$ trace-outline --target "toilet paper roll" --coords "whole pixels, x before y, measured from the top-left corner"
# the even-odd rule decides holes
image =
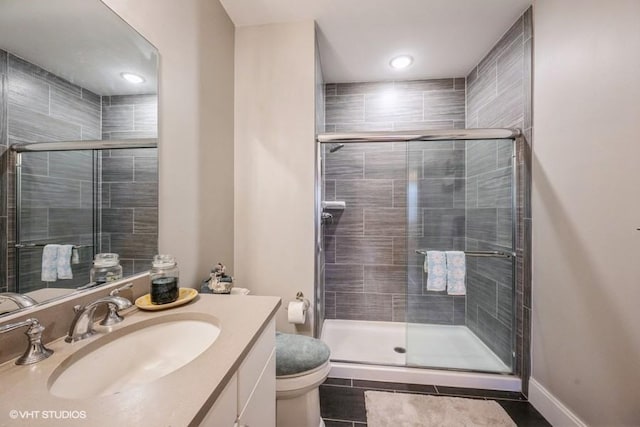
[[[306,307],[305,302],[301,301],[291,301],[288,305],[288,322],[295,324],[304,324],[306,319]]]

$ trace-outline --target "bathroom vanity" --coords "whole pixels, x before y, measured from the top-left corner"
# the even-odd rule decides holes
[[[125,321],[111,328],[96,326],[98,334],[70,345],[61,338],[46,344],[55,353],[47,359],[32,365],[16,366],[13,360],[0,364],[0,426],[88,426],[134,425],[139,427],[180,426],[231,427],[244,425],[270,427],[275,426],[275,329],[274,316],[281,302],[277,297],[200,295],[193,303],[164,311],[146,312],[134,308],[124,313]],[[172,365],[165,374],[157,367],[166,362]],[[171,354],[169,360],[163,360],[165,351]]]

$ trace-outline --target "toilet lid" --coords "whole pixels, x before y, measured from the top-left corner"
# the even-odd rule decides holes
[[[320,340],[310,337],[300,335],[280,333],[276,332],[276,376],[293,375],[312,370],[326,363],[330,355],[330,350],[328,346]]]

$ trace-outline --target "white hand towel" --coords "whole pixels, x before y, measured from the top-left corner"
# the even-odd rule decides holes
[[[71,267],[71,261],[72,255],[73,245],[59,245],[58,250],[57,260],[56,267],[58,279],[73,279],[73,275]]]
[[[464,252],[460,251],[447,251],[446,254],[447,276],[447,293],[450,295],[466,295],[466,287],[465,283],[466,269],[466,261]]]
[[[45,282],[53,282],[57,280],[57,265],[58,251],[59,245],[55,244],[46,245],[43,249],[42,258],[42,265],[41,280]]]
[[[446,288],[446,275],[447,271],[446,266],[446,260],[445,253],[441,251],[427,251],[426,260],[428,277],[427,278],[427,290],[432,291],[444,291]]]

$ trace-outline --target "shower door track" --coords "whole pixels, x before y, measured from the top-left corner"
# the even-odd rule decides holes
[[[348,365],[359,366],[365,365],[369,366],[378,367],[403,368],[407,368],[423,370],[445,371],[463,373],[468,373],[485,374],[503,376],[514,377],[513,372],[499,372],[488,370],[449,367],[431,366],[422,366],[413,364],[400,364],[376,362],[366,361],[367,362],[339,359],[330,359],[331,363],[336,363]]]
[[[342,378],[358,380],[442,386],[517,392],[522,392],[522,381],[517,375],[505,373],[490,373],[467,370],[441,369],[392,365],[380,365],[368,363],[347,362],[331,361],[332,366],[329,376],[335,378]]]
[[[487,129],[481,128],[476,129],[435,130],[415,131],[381,132],[330,133],[318,134],[316,138],[317,142],[324,143],[364,143],[387,142],[432,141],[453,140],[482,140],[515,139],[523,135],[520,129],[499,128],[493,129]]]
[[[16,153],[31,152],[71,151],[88,150],[98,150],[142,148],[157,148],[157,139],[152,138],[146,139],[114,140],[94,140],[72,141],[15,143],[11,145],[10,149]]]

